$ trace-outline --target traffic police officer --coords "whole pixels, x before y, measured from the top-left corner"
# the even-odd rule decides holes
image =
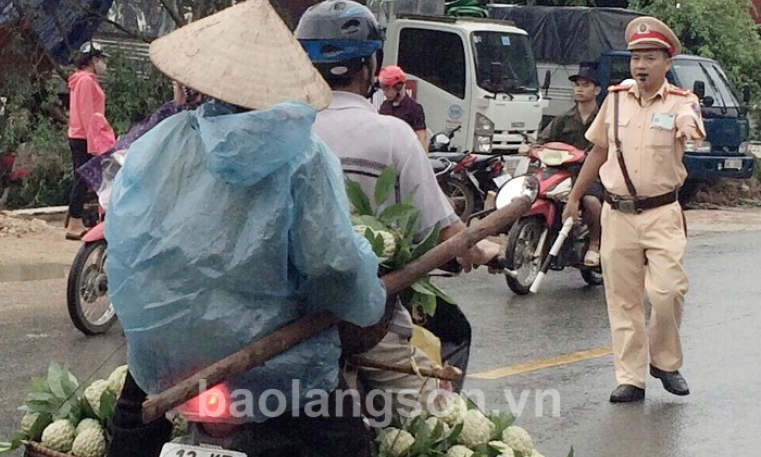
[[[684,299],[689,285],[682,265],[686,242],[685,221],[676,196],[687,175],[682,160],[686,141],[702,141],[706,136],[697,97],[690,92],[673,86],[667,82],[666,75],[672,64],[672,57],[681,52],[681,43],[669,27],[653,17],[642,17],[632,20],[626,30],[626,40],[632,53],[630,68],[635,85],[611,87],[597,117],[585,136],[595,144],[570,195],[564,216],[578,219],[579,199],[598,172],[605,189],[605,202],[602,215],[601,261],[611,329],[617,387],[611,394],[610,402],[643,401],[648,362],[650,374],[661,381],[666,390],[676,395],[687,395],[690,389],[679,371],[684,361],[679,333]],[[643,286],[647,291],[651,306],[650,329],[646,332]]]

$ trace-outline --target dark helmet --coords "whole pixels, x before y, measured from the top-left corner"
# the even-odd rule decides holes
[[[370,61],[373,54],[383,49],[383,35],[374,14],[365,6],[351,0],[327,0],[310,7],[302,16],[295,31],[295,36],[300,42],[315,65],[327,79],[349,78]]]

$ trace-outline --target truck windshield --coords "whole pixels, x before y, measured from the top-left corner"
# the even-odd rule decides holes
[[[738,100],[734,95],[726,78],[720,67],[709,61],[678,60],[674,59],[673,68],[680,86],[685,89],[692,90],[696,81],[702,81],[705,85],[705,96],[713,98],[714,102],[713,106],[724,108],[736,108],[740,106]]]
[[[493,32],[483,31],[473,33],[472,38],[476,64],[478,86],[485,90],[495,93],[537,93],[539,89],[536,66],[528,38],[524,35],[501,32]]]

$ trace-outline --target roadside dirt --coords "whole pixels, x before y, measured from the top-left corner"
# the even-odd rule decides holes
[[[70,265],[81,243],[76,241],[65,241],[65,230],[60,220],[48,221],[40,219],[13,217],[6,215],[0,214],[0,266],[40,264],[61,264]]]

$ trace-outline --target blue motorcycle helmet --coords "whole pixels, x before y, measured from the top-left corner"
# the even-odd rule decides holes
[[[348,83],[364,66],[369,66],[373,55],[377,53],[378,68],[375,76],[382,66],[382,51],[384,40],[383,34],[374,15],[366,6],[350,0],[326,0],[307,9],[302,16],[294,33],[312,62],[328,83],[332,85]]]

